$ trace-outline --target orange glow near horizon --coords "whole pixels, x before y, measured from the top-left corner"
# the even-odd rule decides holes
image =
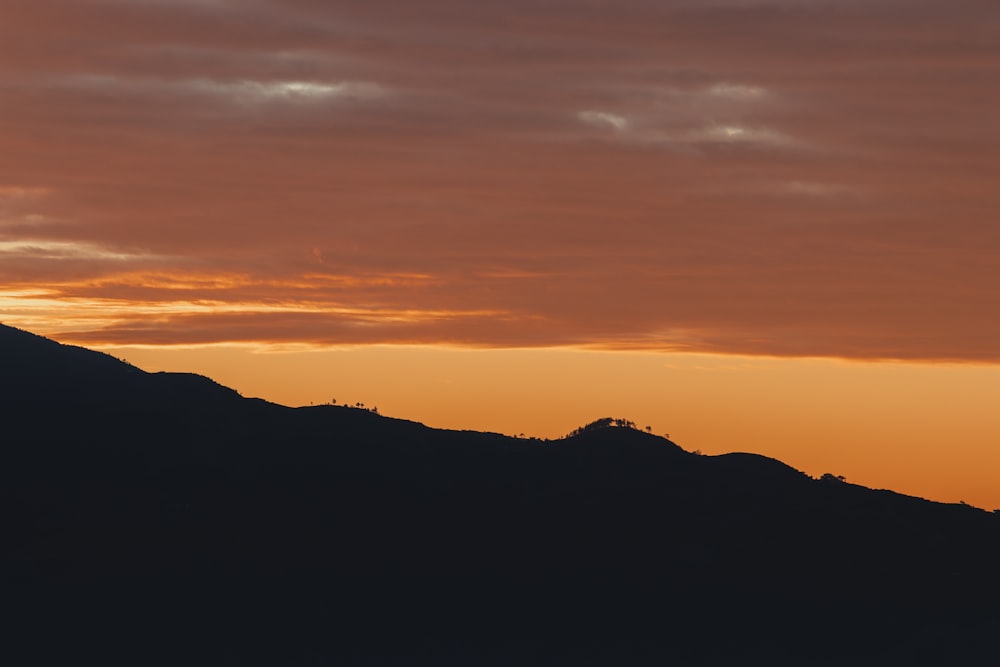
[[[947,500],[1000,508],[1000,307],[1000,170],[999,3],[976,0],[881,2],[575,0],[478,2],[392,0],[319,2],[0,0],[0,321],[67,343],[107,349],[145,368],[200,372],[243,392],[287,404],[360,400],[388,414],[437,426],[556,436],[599,416],[625,416],[707,453],[744,449],[776,457],[811,474],[834,472],[857,482]]]
[[[875,363],[830,360],[553,349],[474,350],[444,347],[379,346],[300,350],[223,345],[198,347],[108,347],[103,350],[149,370],[200,372],[245,394],[288,405],[362,402],[388,416],[419,421],[435,427],[480,430],[554,438],[601,416],[624,416],[669,436],[686,449],[712,454],[743,450],[775,457],[813,476],[828,472],[844,475],[852,482],[947,502],[964,501],[986,509],[1000,508],[995,472],[1000,466],[1000,425],[995,412],[1000,365]]]

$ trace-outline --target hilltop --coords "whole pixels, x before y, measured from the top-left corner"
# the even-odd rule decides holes
[[[298,665],[467,664],[573,665],[872,664],[973,664],[986,649],[998,616],[1000,516],[963,505],[948,505],[804,474],[778,461],[746,452],[704,457],[616,420],[601,419],[561,440],[535,441],[477,432],[439,430],[345,406],[291,408],[248,398],[198,375],[146,372],[111,357],[0,325],[0,402],[3,427],[0,460],[4,535],[1,559],[20,620],[16,632],[30,649],[15,664],[37,663]]]

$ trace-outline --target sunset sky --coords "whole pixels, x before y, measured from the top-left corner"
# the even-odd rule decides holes
[[[202,372],[245,393],[292,405],[362,401],[387,414],[440,426],[554,437],[598,416],[625,416],[702,452],[751,451],[777,457],[812,475],[833,471],[861,484],[1000,509],[1000,2],[991,0],[0,0],[0,321],[67,342],[106,350],[146,369]]]

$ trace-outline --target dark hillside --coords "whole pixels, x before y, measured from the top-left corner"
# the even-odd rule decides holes
[[[607,420],[563,440],[545,442],[472,432],[443,431],[346,407],[287,408],[239,395],[198,375],[150,374],[103,355],[0,326],[2,564],[18,624],[13,627],[18,664],[265,665],[485,665],[980,664],[999,616],[1000,517],[967,506],[946,505],[803,474],[777,461],[752,454],[697,456],[669,441]]]

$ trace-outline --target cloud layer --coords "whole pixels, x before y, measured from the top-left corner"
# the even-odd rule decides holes
[[[987,0],[737,1],[556,0],[549,2],[242,0],[0,0],[0,319],[87,343],[305,342],[319,344],[393,342],[504,346],[568,345],[789,355],[1000,361],[1000,271],[1000,187],[1000,4]]]

